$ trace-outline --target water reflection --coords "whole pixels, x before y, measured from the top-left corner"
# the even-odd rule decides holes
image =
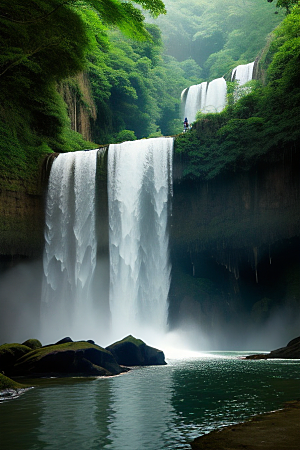
[[[110,433],[113,444],[105,447],[105,449],[116,450],[122,449],[127,450],[150,450],[166,448],[175,448],[167,446],[174,436],[174,425],[175,411],[172,405],[173,388],[172,373],[169,367],[148,367],[136,370],[117,380],[110,380],[113,386],[112,393]]]

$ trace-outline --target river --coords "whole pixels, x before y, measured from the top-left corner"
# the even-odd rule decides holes
[[[284,402],[299,397],[300,387],[299,361],[291,360],[264,360],[254,361],[241,359],[243,353],[235,352],[204,353],[177,360],[168,360],[168,365],[136,368],[125,374],[111,378],[83,379],[73,378],[65,379],[35,380],[35,388],[27,391],[18,398],[0,403],[0,432],[1,450],[161,450],[190,449],[189,443],[196,437],[219,427],[243,421],[253,415],[280,408]]]

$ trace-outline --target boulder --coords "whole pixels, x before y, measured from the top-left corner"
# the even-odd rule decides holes
[[[17,360],[33,350],[29,347],[18,343],[12,343],[10,344],[4,344],[0,346],[0,372],[6,375],[13,374],[14,370],[14,366]]]
[[[93,376],[116,375],[126,371],[120,367],[113,356],[110,352],[97,345],[83,341],[81,342],[68,342],[61,344],[56,344],[47,346],[34,350],[20,358],[16,363],[14,367],[15,374],[25,376]]]
[[[289,359],[300,359],[300,337],[297,337],[289,342],[286,347],[281,347],[283,348],[276,349],[267,354],[260,354],[250,355],[245,358],[248,359],[272,359],[276,358]]]
[[[134,338],[133,336],[129,335],[122,340],[115,343],[105,348],[112,353],[116,360],[120,365],[129,366],[161,365],[166,365],[164,354],[162,351],[147,345],[141,340]]]
[[[22,344],[32,349],[33,350],[37,349],[42,347],[42,346],[41,342],[37,339],[29,339],[22,343]]]

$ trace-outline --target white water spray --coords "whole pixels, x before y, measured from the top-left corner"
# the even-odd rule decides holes
[[[93,315],[93,301],[91,291],[91,284],[96,263],[95,210],[95,182],[97,149],[86,152],[81,151],[72,153],[60,154],[53,163],[49,180],[45,224],[44,274],[42,298],[42,317],[41,330],[42,338],[46,341],[58,339],[67,335],[84,339],[85,329],[89,329]]]
[[[110,246],[110,305],[112,321],[112,335],[118,339],[130,333],[149,342],[149,336],[153,333],[165,333],[167,326],[168,302],[168,296],[170,284],[170,268],[167,224],[168,218],[168,201],[172,191],[172,160],[173,138],[157,138],[110,145],[108,156],[108,166]]]

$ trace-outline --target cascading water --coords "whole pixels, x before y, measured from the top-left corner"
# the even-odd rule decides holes
[[[64,154],[60,154],[55,160],[52,166],[49,181],[46,208],[45,228],[44,273],[41,313],[41,333],[44,340],[49,341],[68,335],[83,337],[85,328],[89,328],[93,314],[93,302],[91,290],[91,285],[96,264],[96,254],[97,250],[95,228],[95,178],[96,172],[97,150],[85,151]]]
[[[208,85],[206,97],[205,106],[203,110],[204,113],[212,113],[221,112],[225,107],[226,103],[226,99],[227,87],[225,79],[221,77],[217,79],[212,80]]]
[[[157,138],[111,145],[108,152],[98,158],[100,150],[60,154],[53,163],[49,180],[46,213],[43,292],[42,299],[41,340],[51,342],[67,335],[75,339],[94,339],[104,344],[106,338],[108,344],[130,333],[152,342],[153,334],[160,335],[166,331],[168,310],[168,296],[170,284],[170,268],[168,242],[168,228],[169,199],[172,194],[172,160],[173,138]],[[107,229],[109,220],[109,239],[104,225]],[[106,186],[106,160],[108,182]],[[108,262],[108,240],[110,257]],[[110,277],[109,294],[107,286]],[[109,207],[107,219],[107,201]]]
[[[207,81],[197,85],[194,85],[187,89],[187,94],[185,99],[184,116],[188,118],[189,122],[191,123],[195,121],[197,112],[201,109],[201,111],[205,109],[206,99]],[[185,91],[182,91],[182,99],[183,97]]]
[[[161,333],[166,332],[168,308],[168,295],[170,283],[170,271],[167,224],[168,220],[168,201],[172,191],[172,160],[173,138],[156,138],[110,145],[108,155],[110,258],[110,306],[112,321],[112,334],[118,338],[130,333],[149,340],[148,335],[154,332]]]
[[[189,124],[195,121],[197,112],[200,111],[204,113],[210,113],[221,112],[224,108],[226,104],[226,98],[227,88],[225,79],[221,77],[210,82],[211,83],[204,82],[200,84],[192,86],[182,92],[181,97],[184,104],[184,112],[183,116],[188,118]]]
[[[243,65],[238,66],[233,69],[231,77],[231,81],[232,81],[236,80],[240,86],[244,85],[246,83],[251,80],[253,76],[254,62],[251,62],[251,63]]]

